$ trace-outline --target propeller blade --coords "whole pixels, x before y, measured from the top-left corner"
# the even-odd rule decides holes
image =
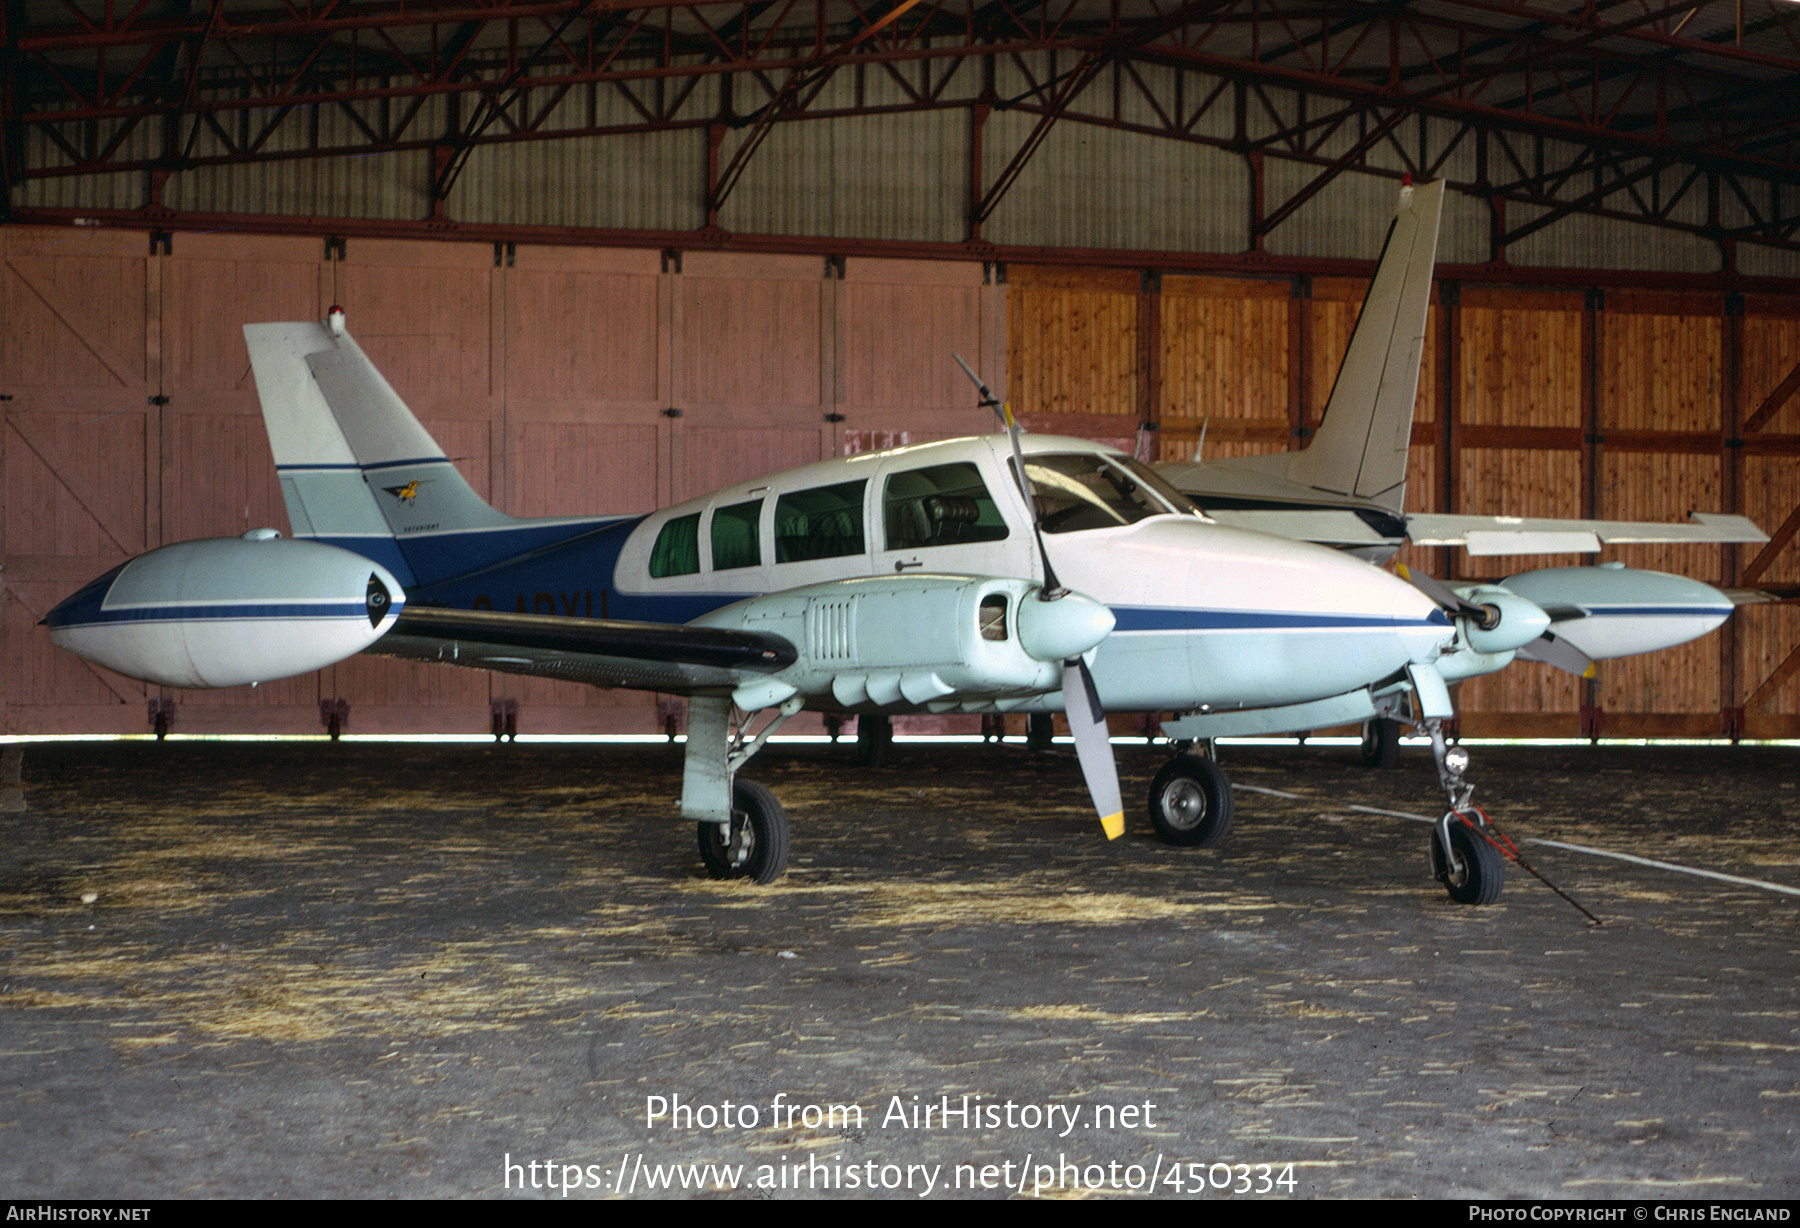
[[[1597,672],[1593,660],[1573,645],[1551,632],[1546,631],[1543,635],[1518,650],[1518,656],[1543,663],[1584,678],[1596,678]]]
[[[1486,615],[1486,608],[1461,597],[1441,581],[1420,572],[1413,571],[1404,564],[1396,564],[1396,571],[1401,577],[1449,611],[1457,613],[1470,614],[1480,617]]]
[[[1120,787],[1106,721],[1091,674],[1081,656],[1065,659],[1062,680],[1066,715],[1089,793],[1109,841],[1123,835],[1124,823]],[[1045,580],[1036,600],[1040,608],[1056,603],[1056,616],[1020,612],[1022,636],[1027,623],[1037,622],[1042,637],[1053,643],[1071,631],[1084,643],[1093,631],[1102,639],[1111,632],[1112,613],[1103,606],[1092,612],[1086,607],[1098,605],[1087,598],[1075,599],[1058,581],[1044,543],[1040,519],[1036,514],[1020,442],[1021,428],[1008,407],[998,399],[960,355],[952,356],[978,390],[982,404],[994,408],[1009,435],[1015,478],[1028,510],[1033,510],[1033,531]]]
[[[1078,657],[1064,661],[1063,692],[1067,720],[1076,745],[1078,759],[1094,805],[1108,840],[1115,839],[1124,833],[1124,824],[1120,787],[1106,722],[1091,675],[1084,661]]]

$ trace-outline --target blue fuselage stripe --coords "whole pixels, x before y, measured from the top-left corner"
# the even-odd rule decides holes
[[[1722,616],[1730,614],[1735,607],[1727,605],[1622,606],[1587,605],[1588,617],[1657,617],[1680,616]],[[1562,620],[1567,623],[1579,623],[1582,619]]]
[[[1312,613],[1171,608],[1113,607],[1116,620],[1115,632],[1282,630],[1437,628],[1447,624],[1442,616],[1414,619],[1340,615],[1326,612]]]
[[[173,605],[131,606],[83,611],[78,619],[66,619],[56,626],[85,626],[128,623],[139,624],[196,621],[269,620],[337,620],[369,617],[366,602],[231,602]]]
[[[284,473],[318,471],[348,471],[375,472],[379,470],[440,464],[447,465],[451,464],[447,457],[436,456],[371,463],[366,465],[353,462],[319,462],[280,464],[276,466],[278,472]]]

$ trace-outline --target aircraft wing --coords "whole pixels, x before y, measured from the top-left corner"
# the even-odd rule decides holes
[[[1479,556],[1552,553],[1595,553],[1605,545],[1678,543],[1682,544],[1761,543],[1770,540],[1749,518],[1737,515],[1693,512],[1688,523],[1666,523],[1421,513],[1406,516],[1407,536],[1415,546],[1463,546],[1469,554]]]
[[[1352,508],[1334,509],[1326,507],[1292,508],[1209,508],[1206,513],[1214,520],[1225,525],[1338,548],[1377,547],[1391,544],[1390,536]]]
[[[1792,604],[1800,601],[1800,585],[1788,584],[1770,584],[1752,588],[1726,589],[1722,590],[1735,606],[1766,604]]]
[[[790,640],[772,633],[685,624],[668,624],[409,606],[403,609],[388,632],[366,650],[373,654],[613,686],[686,694],[709,690],[731,690],[750,679],[775,673],[795,663],[799,655]]]

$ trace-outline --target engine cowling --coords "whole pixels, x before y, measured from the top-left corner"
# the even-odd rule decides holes
[[[1697,638],[1719,627],[1734,608],[1730,598],[1712,586],[1682,576],[1625,567],[1615,562],[1592,567],[1541,569],[1504,579],[1503,587],[1549,611],[1553,633],[1597,661],[1668,648]]]
[[[936,712],[1059,691],[1064,659],[1089,652],[1111,632],[1115,619],[1107,606],[1075,592],[1044,602],[1036,585],[1017,579],[913,574],[829,582],[748,599],[702,616],[696,624],[772,633],[794,643],[800,658],[789,668],[738,688],[733,701],[747,709],[771,706],[798,695],[848,709],[910,705]]]
[[[243,537],[182,542],[146,553],[106,573],[54,608],[45,619],[53,642],[96,664],[146,682],[181,688],[233,687],[269,681],[320,669],[364,650],[387,632],[406,599],[400,585],[387,569],[354,552],[312,541],[282,539],[271,530],[257,530]]]
[[[1538,604],[1504,587],[1483,585],[1453,589],[1459,597],[1482,608],[1482,613],[1458,616],[1467,646],[1478,654],[1493,655],[1511,652],[1537,639],[1550,625],[1550,618]]]

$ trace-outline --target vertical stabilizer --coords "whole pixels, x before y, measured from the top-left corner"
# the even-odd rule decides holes
[[[404,585],[428,584],[522,549],[521,535],[538,544],[584,530],[593,520],[522,521],[494,510],[471,487],[342,325],[342,315],[335,312],[328,324],[310,322],[245,325],[244,333],[294,536],[321,539],[356,551],[387,565]]]
[[[1444,187],[1441,181],[1402,189],[1401,200],[1316,436],[1305,450],[1289,457],[1287,480],[1322,492],[1379,503],[1397,514],[1402,510],[1408,451],[1429,305]]]

